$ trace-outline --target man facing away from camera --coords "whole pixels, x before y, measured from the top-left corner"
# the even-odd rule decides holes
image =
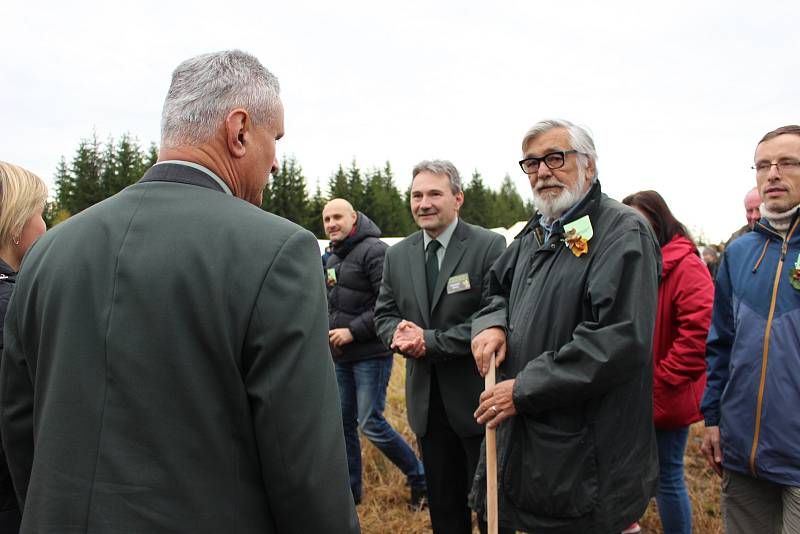
[[[328,345],[325,294],[316,241],[307,230],[259,209],[269,174],[276,170],[275,145],[285,130],[277,80],[254,56],[235,50],[192,57],[177,66],[164,104],[160,158],[138,183],[56,226],[32,247],[17,279],[17,288],[9,307],[2,367],[2,437],[17,494],[23,508],[22,533],[116,532],[271,533],[306,532],[358,533],[358,521],[349,489],[338,393]]]

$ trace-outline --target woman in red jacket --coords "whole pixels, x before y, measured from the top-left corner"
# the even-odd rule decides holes
[[[657,504],[665,534],[690,534],[692,529],[691,507],[685,483],[683,461],[687,441],[689,425],[702,419],[699,408],[706,380],[705,344],[711,320],[713,300],[713,283],[708,270],[700,257],[696,246],[685,227],[674,217],[661,195],[654,191],[642,191],[624,198],[623,203],[637,209],[649,221],[660,244],[662,253],[662,277],[659,285],[657,313],[653,347],[654,359],[653,405],[660,466],[660,478]]]

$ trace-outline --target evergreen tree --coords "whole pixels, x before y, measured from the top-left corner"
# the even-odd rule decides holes
[[[508,228],[517,222],[523,220],[527,220],[531,217],[531,212],[527,210],[523,201],[509,175],[507,173],[503,180],[499,191],[494,198],[492,227],[496,227],[500,226]]]
[[[317,183],[315,193],[308,203],[308,208],[306,220],[304,227],[313,233],[319,239],[326,239],[322,219],[322,212],[328,200],[322,194],[320,185]]]
[[[395,184],[390,164],[387,163],[384,169],[376,169],[370,172],[367,179],[365,191],[365,197],[360,210],[376,223],[380,227],[383,236],[388,237],[407,236],[407,220],[405,216],[405,211],[400,193]]]
[[[339,198],[343,198],[347,199],[350,195],[350,191],[348,182],[348,178],[344,170],[340,164],[337,170],[330,178],[328,184],[328,196],[330,199]]]
[[[497,227],[493,218],[493,192],[484,185],[482,178],[479,172],[476,169],[473,173],[470,183],[464,189],[464,202],[460,210],[460,217],[466,221],[487,228]]]
[[[279,169],[277,173],[273,174],[269,188],[269,194],[265,194],[261,208],[301,225],[307,223],[308,211],[308,198],[306,188],[305,178],[302,173],[302,169],[293,156],[284,156]]]
[[[110,196],[114,193],[113,186],[117,181],[116,176],[118,170],[116,149],[114,143],[114,139],[109,137],[105,147],[101,152],[100,174],[100,178],[98,186],[99,198],[97,202]]]
[[[145,161],[145,169],[149,169],[151,167],[156,164],[158,157],[158,147],[155,143],[151,143],[147,153]]]
[[[115,194],[123,189],[139,180],[150,166],[150,161],[152,154],[144,151],[136,140],[126,133],[120,139],[115,151],[113,165],[114,172],[110,176],[112,177],[106,185],[108,192],[108,196]],[[110,165],[111,161],[105,161],[106,165]]]
[[[74,215],[100,201],[105,198],[102,183],[103,171],[103,157],[100,144],[95,133],[91,138],[81,140],[72,162],[70,171],[74,179],[74,189],[68,204],[62,207]]]
[[[347,171],[347,196],[343,198],[347,199],[358,211],[363,202],[365,194],[365,184],[354,157]]]
[[[51,222],[54,222],[56,213],[61,209],[71,215],[71,210],[74,209],[74,198],[76,194],[76,187],[75,178],[68,168],[64,157],[62,156],[57,167],[54,181],[56,190],[55,205],[52,209],[51,218]]]

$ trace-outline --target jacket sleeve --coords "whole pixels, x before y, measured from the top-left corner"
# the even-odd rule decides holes
[[[18,314],[14,296],[12,297],[9,306],[4,329],[4,348],[0,365],[0,431],[2,443],[20,509],[24,506],[33,463],[33,402],[34,396],[32,374],[27,362],[23,346],[18,334]]]
[[[376,239],[365,255],[363,265],[364,272],[366,273],[374,295],[376,299],[380,291],[383,272],[383,268],[387,245],[381,241]],[[355,341],[374,339],[375,335],[374,312],[374,305],[370,305],[366,310],[356,317],[350,322],[349,327]]]
[[[656,311],[660,256],[660,249],[642,220],[641,225],[628,230],[595,258],[587,283],[584,305],[589,312],[589,316],[575,327],[571,340],[556,351],[545,352],[530,361],[516,377],[512,398],[518,411],[524,413],[534,413],[564,406],[565,402],[576,403],[598,397],[610,390],[641,375],[644,367],[652,364],[652,342]]]
[[[723,255],[716,279],[712,319],[706,346],[707,376],[707,383],[700,409],[704,417],[706,426],[718,426],[720,419],[720,399],[729,379],[729,369],[730,355],[735,333],[732,303],[732,288],[727,259],[728,255],[727,250]]]
[[[678,386],[698,379],[706,370],[705,347],[712,314],[714,287],[707,267],[693,254],[683,259],[674,272],[676,289],[674,295],[670,296],[675,310],[675,322],[676,336],[666,355],[654,370],[655,380],[659,380],[673,386]]]
[[[433,330],[433,329],[424,330],[423,334],[426,346],[425,358],[432,363],[436,363],[462,357],[472,357],[470,345],[473,320],[487,301],[488,295],[489,272],[494,263],[501,255],[505,249],[505,238],[497,234],[491,237],[491,241],[485,251],[481,271],[483,277],[481,285],[481,303],[475,311],[463,322],[444,329]]]
[[[482,309],[477,313],[472,323],[471,334],[473,338],[483,330],[493,327],[500,327],[504,329],[507,327],[507,316],[508,300],[513,279],[517,259],[521,245],[521,239],[516,239],[497,259],[486,274],[485,285],[485,295]]]
[[[374,320],[375,330],[378,337],[388,349],[390,349],[395,330],[402,319],[402,317],[394,295],[394,291],[391,268],[391,259],[392,255],[390,250],[385,256],[383,267],[383,271],[380,289],[374,310]]]
[[[255,303],[242,351],[242,373],[251,408],[263,478],[277,531],[294,533],[317,532],[355,533],[359,531],[358,520],[350,492],[338,390],[328,343],[328,326],[324,282],[318,267],[318,249],[313,236],[305,230],[299,230],[288,238],[268,268]]]

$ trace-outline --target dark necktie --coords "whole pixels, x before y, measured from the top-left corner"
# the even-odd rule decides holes
[[[431,240],[428,244],[427,249],[426,272],[427,288],[428,294],[429,308],[433,300],[433,295],[439,271],[438,259],[437,252],[441,245],[437,240]]]

